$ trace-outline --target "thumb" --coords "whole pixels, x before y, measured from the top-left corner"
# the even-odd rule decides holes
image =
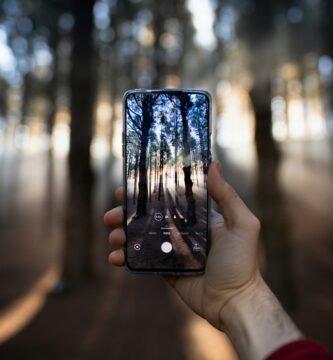
[[[209,168],[207,184],[208,184],[208,191],[210,195],[217,204],[220,212],[224,216],[225,223],[228,228],[235,227],[242,227],[246,226],[254,215],[251,212],[240,198],[236,192],[225,180],[222,174],[222,167],[219,161],[215,160],[211,163]]]

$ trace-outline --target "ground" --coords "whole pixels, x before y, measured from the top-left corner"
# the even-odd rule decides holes
[[[103,211],[114,204],[107,190],[119,184],[119,162],[110,166],[106,162],[94,163],[98,175],[95,196],[96,220],[96,242],[100,274],[98,280],[83,284],[62,297],[48,297],[45,304],[28,324],[0,346],[0,359],[9,359],[118,359],[235,359],[235,355],[225,337],[211,328],[206,322],[193,315],[159,277],[131,275],[122,269],[114,269],[107,266],[107,255],[110,249],[107,244],[107,232],[102,223]],[[290,262],[289,275],[292,291],[282,286],[277,295],[280,299],[293,298],[294,307],[290,314],[304,333],[322,343],[332,352],[333,316],[332,298],[333,258],[332,236],[333,232],[332,218],[333,190],[332,184],[333,164],[332,141],[320,141],[286,144],[283,149],[284,155],[279,174],[286,203],[286,211],[290,224]],[[1,290],[0,295],[0,329],[9,310],[18,307],[20,302],[50,268],[61,261],[63,226],[62,206],[65,192],[66,160],[57,159],[53,164],[53,172],[47,165],[47,153],[31,156],[16,153],[15,157],[0,158],[0,236],[1,240],[0,263]],[[251,147],[234,151],[230,150],[218,155],[222,159],[227,177],[250,207],[254,210],[255,161]],[[264,271],[268,269],[267,263],[278,264],[273,270],[276,279],[284,281],[280,271],[283,258],[265,258]],[[110,171],[115,181],[109,185],[106,174]],[[52,199],[47,200],[45,193]]]

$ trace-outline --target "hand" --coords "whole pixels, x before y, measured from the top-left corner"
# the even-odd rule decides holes
[[[213,161],[209,168],[208,179],[208,192],[218,205],[220,214],[213,210],[211,217],[211,248],[207,258],[206,269],[204,276],[188,277],[167,277],[168,281],[174,288],[186,304],[195,312],[206,319],[217,328],[222,329],[224,325],[221,316],[225,304],[235,297],[240,295],[250,286],[254,287],[260,277],[258,269],[256,253],[260,224],[257,218],[253,215],[230,185],[224,179],[219,161]],[[106,224],[111,226],[114,230],[110,233],[109,241],[117,249],[109,255],[109,261],[115,266],[123,266],[125,262],[123,249],[125,242],[125,234],[122,228],[123,220],[123,207],[117,207],[106,213],[104,219]],[[123,201],[123,191],[120,187],[115,194],[118,201]]]
[[[284,311],[276,298],[265,283],[259,271],[257,261],[257,247],[260,224],[257,218],[253,215],[230,185],[224,180],[219,161],[213,161],[209,168],[208,179],[208,192],[218,205],[219,213],[213,211],[211,215],[211,247],[207,259],[205,275],[195,277],[166,277],[168,281],[187,305],[199,315],[207,320],[215,327],[226,332],[239,355],[241,359],[262,359],[284,344],[298,339],[303,336]],[[109,255],[109,261],[115,266],[123,266],[125,262],[123,249],[125,242],[125,234],[122,228],[123,220],[123,210],[121,206],[106,213],[104,219],[106,224],[112,226],[114,230],[110,233],[109,242],[117,248]],[[123,198],[123,189],[117,189],[116,197],[121,202]]]

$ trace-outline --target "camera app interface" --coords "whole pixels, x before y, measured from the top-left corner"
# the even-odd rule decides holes
[[[125,107],[125,159],[126,163],[125,172],[127,192],[126,206],[127,212],[127,264],[134,269],[169,270],[198,270],[203,268],[206,258],[207,230],[207,182],[209,146],[209,101],[207,95],[200,93],[183,93],[166,92],[162,93],[134,93],[127,96]]]

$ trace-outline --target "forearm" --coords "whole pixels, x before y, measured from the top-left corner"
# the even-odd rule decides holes
[[[276,349],[289,342],[302,338],[303,336],[283,309],[279,302],[260,276],[259,274],[258,279],[241,293],[230,300],[224,307],[221,314],[223,330],[228,335],[241,359],[264,359]]]

